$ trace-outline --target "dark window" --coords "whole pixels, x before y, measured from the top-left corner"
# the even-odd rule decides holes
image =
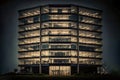
[[[65,56],[65,53],[63,52],[57,52],[56,51],[55,56]]]
[[[71,20],[77,21],[77,15],[72,15],[68,18]]]
[[[33,48],[35,50],[39,50],[39,45],[34,45],[30,48]]]
[[[58,13],[62,13],[62,9],[58,9]]]
[[[34,22],[39,22],[40,20],[39,16],[35,16],[34,18]]]
[[[79,50],[84,51],[94,51],[94,47],[84,46],[79,46]]]
[[[47,44],[42,44],[42,49],[48,49],[49,45]]]
[[[54,62],[57,63],[68,63],[70,61],[67,59],[54,59]]]
[[[73,49],[76,49],[76,45],[71,45],[72,50]]]
[[[42,20],[42,21],[49,20],[49,15],[45,14],[41,16]]]
[[[79,16],[79,20],[80,22],[84,19],[83,18],[82,16]]]

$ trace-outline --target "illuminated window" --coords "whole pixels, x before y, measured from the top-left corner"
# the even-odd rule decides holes
[[[84,37],[88,37],[95,38],[99,38],[100,39],[101,38],[101,34],[96,32],[83,31],[81,31],[83,30],[79,31],[79,36]]]
[[[59,63],[57,64],[66,63],[70,63],[70,59],[68,58],[51,58],[49,59],[50,63]]]
[[[48,30],[42,30],[42,35],[77,35],[77,31],[76,30],[64,29],[50,29]]]
[[[43,7],[41,13],[49,13],[49,7]]]
[[[49,74],[51,75],[55,75],[53,76],[57,75],[55,76],[61,75],[66,76],[71,75],[71,67],[69,66],[50,66],[49,69]]]
[[[19,46],[19,51],[28,51],[39,50],[39,45],[37,44],[30,44],[32,45],[27,45]]]
[[[19,31],[26,31],[38,29],[40,28],[40,24],[38,23],[36,24],[34,24],[22,26],[19,27]]]
[[[70,16],[71,15],[49,15],[51,21],[52,20],[66,20],[67,19],[68,20]]]
[[[80,51],[79,54],[80,57],[92,57],[97,58],[101,58],[101,53],[91,52],[84,51]]]
[[[31,16],[37,15],[40,14],[40,8],[35,8],[37,9],[27,10],[22,12],[21,10],[20,14],[20,18]]]
[[[93,18],[80,16],[79,19],[80,22],[89,23],[101,25],[101,20],[99,19],[95,19]]]
[[[32,23],[39,22],[40,21],[40,17],[38,16],[34,16],[36,17],[29,17],[31,18],[27,17],[29,18],[20,19],[19,21],[19,25],[29,24]]]
[[[70,8],[68,7],[69,8],[65,7],[66,8],[62,7],[61,8],[59,7],[54,7],[50,8],[50,13],[70,13]]]
[[[40,52],[39,51],[35,51],[33,52],[29,52],[21,53],[19,54],[19,58],[23,58],[30,57],[39,57],[40,56]]]
[[[101,13],[99,12],[95,12],[97,11],[90,10],[83,8],[79,8],[79,14],[89,16],[99,18],[101,18]]]
[[[80,59],[79,60],[79,64],[90,64],[97,65],[101,64],[101,60],[97,59],[90,59],[82,58]]]
[[[42,64],[48,64],[49,62],[49,58],[41,58],[42,60],[41,59]]]
[[[36,43],[40,42],[39,36],[38,38],[31,38],[23,39],[19,41],[19,44],[25,44]]]
[[[94,44],[102,44],[101,40],[92,39],[86,38],[79,38],[79,42],[81,43],[85,43]]]
[[[71,58],[71,62],[72,64],[76,64],[77,62],[77,58]]]
[[[68,20],[77,21],[77,15],[72,15],[74,14],[68,15],[64,15],[66,14],[62,15],[61,14],[57,15],[54,15],[56,14],[52,15],[51,15],[46,14],[42,15],[42,21],[55,20]]]
[[[49,56],[50,54],[48,50],[44,51],[41,51],[41,56]]]
[[[19,38],[24,38],[31,37],[40,36],[40,33],[38,29],[37,31],[35,31],[23,32],[19,34]]]
[[[53,21],[55,22],[46,22],[42,24],[42,28],[69,28],[67,27],[73,28],[77,28],[77,24],[73,22],[67,22],[69,21],[65,22],[57,22]]]
[[[23,59],[19,61],[19,65],[25,64],[23,65],[30,64],[39,64],[40,63],[40,59],[38,58],[35,58],[31,59]]]
[[[79,25],[79,29],[81,29],[93,31],[101,31],[101,27],[92,25],[84,24],[80,23]]]
[[[76,13],[77,12],[77,8],[75,7],[71,7],[71,13]]]

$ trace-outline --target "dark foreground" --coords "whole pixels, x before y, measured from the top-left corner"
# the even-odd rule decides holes
[[[5,75],[0,75],[0,80],[120,80],[120,76],[116,75],[81,75],[67,76],[60,76],[62,77],[58,76],[54,76],[42,75],[28,74],[30,75],[26,74],[9,74]]]

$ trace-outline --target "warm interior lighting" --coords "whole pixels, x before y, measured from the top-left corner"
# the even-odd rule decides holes
[[[91,65],[97,68],[96,65],[100,66],[102,65],[101,61],[102,57],[101,55],[102,51],[101,26],[101,12],[96,10],[77,6],[74,5],[64,6],[57,5],[55,8],[55,5],[48,5],[46,6],[40,6],[37,8],[32,8],[20,11],[19,20],[19,36],[18,34],[19,40],[19,50],[18,48],[19,56],[18,54],[19,59],[19,63],[20,67],[26,69],[37,70],[35,73],[41,70],[43,70],[41,72],[48,71],[50,75],[63,75],[67,76],[77,72],[79,72],[83,71],[82,69],[78,70],[78,69],[83,67],[85,69],[86,65],[91,66]],[[97,71],[92,71],[95,72]]]

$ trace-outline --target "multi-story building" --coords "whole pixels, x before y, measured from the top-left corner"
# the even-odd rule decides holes
[[[101,10],[84,7],[75,5],[68,4],[66,5],[51,4],[49,5],[40,6],[36,7],[22,10],[19,10],[19,58],[18,56],[19,62],[19,67],[21,71],[27,71],[37,73],[43,73],[51,75],[71,75],[77,73],[98,73],[99,69],[102,65],[102,59],[101,55],[102,51],[101,26],[101,15],[102,11]]]

